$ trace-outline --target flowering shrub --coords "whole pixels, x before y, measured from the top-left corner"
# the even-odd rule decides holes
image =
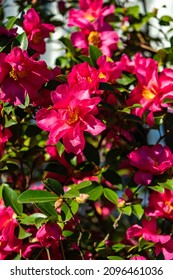
[[[155,18],[160,26],[167,26],[170,33],[173,19],[165,15],[159,19],[156,10],[145,13],[137,6],[117,4],[113,6],[112,1],[78,0],[80,1],[59,1],[55,9],[49,10],[39,1],[33,1],[31,6],[27,6],[31,1],[16,1],[19,14],[8,18],[3,18],[3,5],[0,6],[2,24],[0,28],[0,194],[0,259],[50,259],[67,259],[164,260],[173,260],[173,144],[172,114],[173,92],[173,61],[172,57],[173,37],[168,40],[169,47],[165,48],[161,45],[162,38],[154,38],[149,34],[150,19]],[[42,56],[46,51],[47,41],[51,41],[52,33],[58,33],[60,29],[68,30],[58,41],[64,50],[64,55],[55,57],[55,67],[50,67],[49,62],[45,62]],[[46,1],[54,4],[58,1]],[[155,43],[159,46],[156,50]],[[152,131],[154,135],[151,140]]]

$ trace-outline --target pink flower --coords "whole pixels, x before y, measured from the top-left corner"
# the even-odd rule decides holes
[[[158,144],[157,145],[153,145],[152,147],[147,146],[143,146],[131,152],[128,156],[129,161],[131,165],[139,169],[136,173],[134,177],[134,179],[135,183],[139,184],[146,185],[150,184],[154,175],[158,175],[162,174],[168,170],[173,164],[173,156],[171,151],[168,146],[163,147],[162,145]]]
[[[12,135],[9,129],[7,128],[3,128],[0,124],[0,156],[2,157],[5,151],[5,144]]]
[[[104,22],[102,17],[99,18],[99,19],[92,24],[91,24],[86,28],[84,28],[80,31],[75,32],[71,34],[71,40],[73,44],[76,48],[80,48],[84,54],[88,54],[88,51],[89,45],[93,45],[97,47],[101,50],[103,54],[108,56],[111,57],[113,53],[117,48],[117,42],[119,41],[119,37],[118,35],[112,28],[108,23]]]
[[[73,67],[71,72],[68,75],[68,83],[70,87],[75,87],[76,85],[80,85],[80,88],[87,89],[91,92],[89,93],[94,93],[98,90],[99,84],[99,77],[98,79],[99,72],[95,68],[91,66],[86,62],[83,63],[79,64],[78,64]]]
[[[149,216],[165,218],[170,219],[172,220],[173,218],[173,191],[172,191],[168,189],[164,189],[164,193],[154,191],[150,194],[149,198],[149,202],[148,206],[145,210],[146,215]]]
[[[49,222],[45,224],[44,224],[38,231],[36,235],[37,240],[38,240],[43,247],[47,247],[54,246],[59,243],[60,238],[61,234],[61,229],[58,224],[57,224],[54,222]]]
[[[48,109],[44,108],[39,111],[36,116],[36,121],[38,126],[42,129],[50,132],[49,135],[49,144],[55,144],[62,138],[65,148],[67,152],[72,152],[76,154],[80,153],[84,149],[85,141],[83,133],[85,131],[95,136],[102,132],[105,128],[105,125],[101,121],[94,117],[98,112],[97,105],[100,101],[100,97],[96,97],[90,98],[89,90],[84,90],[79,87],[71,88],[64,84],[57,87],[55,91],[52,92],[52,100],[54,105]]]
[[[20,249],[22,245],[22,241],[18,239],[18,238],[16,235],[16,230],[18,227],[18,223],[16,219],[15,218],[15,214],[12,208],[11,207],[7,207],[7,208],[2,206],[0,209],[0,259],[4,259],[9,255],[10,255],[14,252],[19,252]]]
[[[122,73],[123,66],[121,62],[114,62],[109,58],[106,57],[106,56],[102,56],[98,58],[97,63],[97,64],[99,67],[98,72],[99,70],[99,78],[101,82],[105,82],[114,83],[116,82],[116,79],[120,78],[120,77]]]
[[[25,101],[26,94],[27,92],[31,100],[35,98],[37,94],[39,89],[47,82],[48,82],[51,77],[51,71],[47,67],[46,63],[43,61],[35,61],[29,57],[26,51],[22,51],[19,47],[15,47],[8,55],[4,53],[0,53],[0,70],[1,74],[0,81],[0,97],[2,101],[11,103],[15,105],[19,105]]]
[[[146,260],[146,258],[142,256],[138,255],[133,256],[130,260]]]
[[[157,228],[156,219],[154,218],[149,219],[151,220],[147,220],[143,219],[142,222],[142,226],[140,226],[136,224],[132,226],[129,228],[128,229],[126,233],[127,239],[132,239],[135,237],[143,237],[145,240],[154,242],[155,244],[156,242],[156,246],[155,253],[156,251],[156,256],[160,253],[162,252],[164,256],[165,259],[172,259],[173,257],[173,240],[172,240],[170,235],[163,235],[157,234]]]
[[[95,0],[97,1],[89,0],[80,0],[79,2],[80,10],[72,9],[70,9],[69,13],[68,22],[68,26],[77,26],[81,28],[83,28],[87,27],[90,23],[97,19],[101,16],[104,17],[114,13],[115,8],[114,5],[107,6],[103,8],[103,1],[101,0]]]
[[[38,14],[33,8],[30,9],[29,8],[24,16],[23,27],[23,28],[27,35],[29,43],[29,47],[41,54],[45,53],[45,42],[44,40],[50,36],[50,33],[55,31],[55,26],[51,24],[48,24],[42,23]]]

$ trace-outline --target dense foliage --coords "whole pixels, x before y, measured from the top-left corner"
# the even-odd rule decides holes
[[[172,123],[173,83],[173,38],[168,36],[172,29],[173,18],[166,15],[159,18],[157,9],[146,13],[146,7],[141,11],[139,6],[133,6],[127,1],[105,1],[100,0],[60,1],[16,1],[19,15],[11,17],[4,16],[5,3],[1,3],[0,8],[1,23],[0,28],[0,181],[0,259],[114,259],[173,259],[173,127]],[[58,41],[64,51],[64,55],[55,57],[55,67],[51,68],[41,57],[46,51],[47,41],[51,39],[52,33],[58,33],[61,28],[65,34]],[[157,20],[160,30],[162,26],[168,27],[166,36],[162,31],[162,37],[155,38],[150,34],[151,18]],[[162,47],[163,35],[170,47]]]

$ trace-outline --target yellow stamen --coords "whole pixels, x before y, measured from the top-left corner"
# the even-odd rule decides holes
[[[103,72],[100,72],[98,77],[101,79],[104,78],[105,80],[106,76]]]
[[[90,13],[86,12],[84,15],[85,18],[91,22],[96,19],[94,18],[96,17],[93,17]]]
[[[79,112],[77,108],[73,109],[72,110],[70,106],[68,106],[68,110],[69,118],[67,121],[67,124],[71,125],[72,124],[78,121],[79,115],[78,117]]]
[[[146,86],[143,87],[142,96],[146,99],[150,100],[154,99],[156,93],[154,89],[152,87],[150,91]]]
[[[88,40],[89,44],[93,45],[97,47],[99,46],[100,42],[100,36],[98,32],[97,31],[94,31],[90,32],[90,33],[88,37]]]
[[[173,206],[172,206],[170,201],[165,201],[165,206],[164,211],[169,214],[173,209]],[[166,209],[165,210],[165,208],[166,208]]]
[[[87,80],[90,84],[92,82],[92,78],[91,77],[87,77]]]
[[[10,77],[11,77],[15,80],[18,80],[18,78],[16,70],[12,67],[12,69],[9,73]]]

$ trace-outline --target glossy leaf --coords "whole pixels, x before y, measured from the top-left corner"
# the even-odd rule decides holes
[[[18,199],[19,197],[15,190],[11,189],[8,185],[4,184],[6,185],[3,185],[2,194],[2,198],[3,196],[4,203],[6,207],[11,206],[14,211],[17,215],[21,215],[23,211],[23,205],[18,202]]]
[[[46,187],[46,188],[54,193],[59,196],[64,194],[64,191],[62,185],[56,180],[51,178],[47,178],[47,179],[43,181],[43,183]]]
[[[116,205],[117,205],[118,201],[118,195],[115,193],[116,192],[111,189],[105,188],[104,187],[103,192],[105,197],[111,202]]]
[[[18,201],[20,203],[40,203],[56,201],[58,197],[57,196],[57,195],[51,193],[46,191],[38,190],[28,190],[24,192],[19,196]]]

